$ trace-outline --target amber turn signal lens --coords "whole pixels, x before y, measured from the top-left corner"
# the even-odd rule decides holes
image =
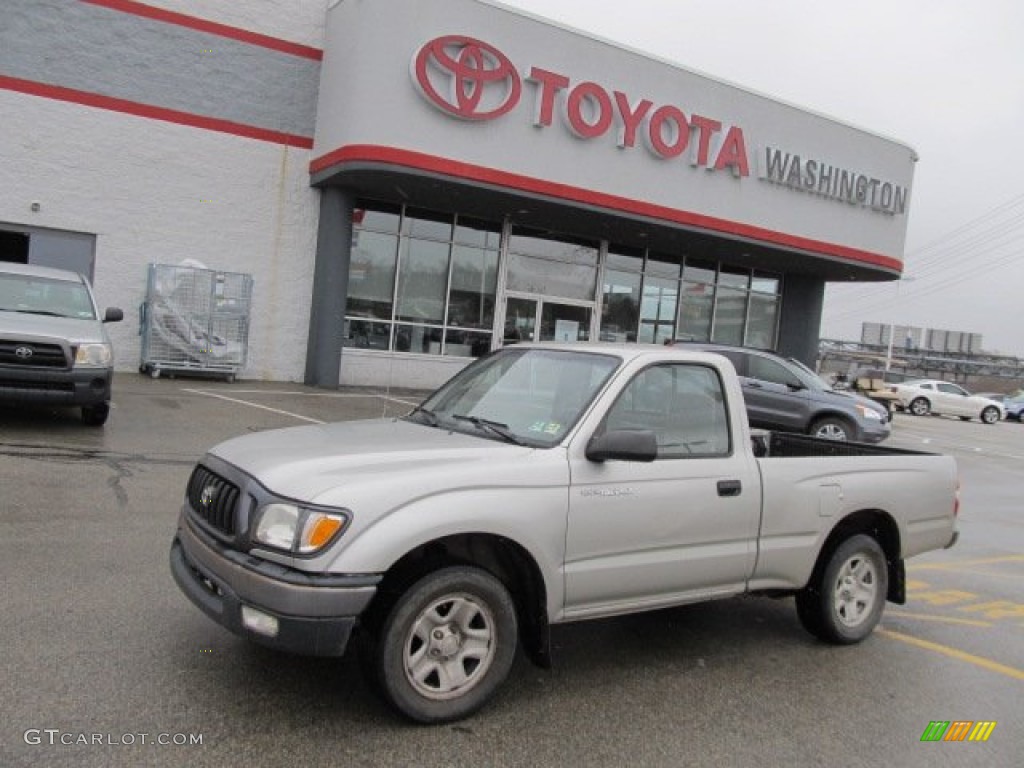
[[[322,547],[329,542],[342,526],[342,519],[325,516],[321,516],[313,524],[310,529],[307,541],[308,548],[314,551]]]

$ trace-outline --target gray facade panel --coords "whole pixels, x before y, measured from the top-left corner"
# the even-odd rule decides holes
[[[785,280],[779,331],[779,339],[777,351],[784,356],[796,358],[813,369],[816,364],[824,297],[825,282],[819,277],[790,273],[785,276]]]
[[[72,0],[5,0],[0,28],[0,75],[35,81],[310,138],[314,131],[320,62],[183,27]]]

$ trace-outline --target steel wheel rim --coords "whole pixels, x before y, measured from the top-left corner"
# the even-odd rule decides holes
[[[407,681],[421,696],[436,701],[449,700],[463,695],[477,685],[485,676],[495,656],[495,620],[492,611],[483,603],[471,595],[462,593],[443,596],[435,600],[417,616],[410,629],[403,650],[403,666]]]
[[[915,415],[924,415],[928,409],[927,404],[923,401],[918,400],[911,404],[911,410]]]
[[[996,422],[998,418],[998,413],[995,409],[991,408],[986,408],[983,412],[982,416],[982,420],[987,424],[991,424]]]
[[[877,567],[872,559],[860,552],[846,560],[840,569],[836,579],[833,595],[833,604],[835,613],[840,623],[851,628],[859,626],[871,615],[879,598],[879,581]]]
[[[820,427],[816,434],[817,437],[827,439],[839,441],[845,441],[847,437],[845,429],[840,425],[829,423]]]

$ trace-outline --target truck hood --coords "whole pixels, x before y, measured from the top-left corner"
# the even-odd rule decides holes
[[[434,478],[457,467],[464,476],[487,472],[487,466],[498,458],[507,459],[534,453],[535,449],[397,419],[378,419],[334,423],[275,430],[238,437],[217,445],[209,452],[252,476],[273,493],[293,499],[315,503],[327,503],[321,497],[325,492],[342,493],[369,484],[382,488]]]
[[[104,330],[99,320],[51,316],[0,310],[0,336],[19,338],[33,337],[65,340],[73,344],[99,342],[106,341]]]

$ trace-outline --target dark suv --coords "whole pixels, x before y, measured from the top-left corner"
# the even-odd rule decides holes
[[[803,433],[827,439],[877,443],[887,438],[891,431],[889,411],[883,406],[865,397],[850,393],[835,391],[801,362],[761,350],[695,342],[676,342],[680,346],[714,352],[722,355],[732,362],[740,378],[750,425],[757,428]]]

